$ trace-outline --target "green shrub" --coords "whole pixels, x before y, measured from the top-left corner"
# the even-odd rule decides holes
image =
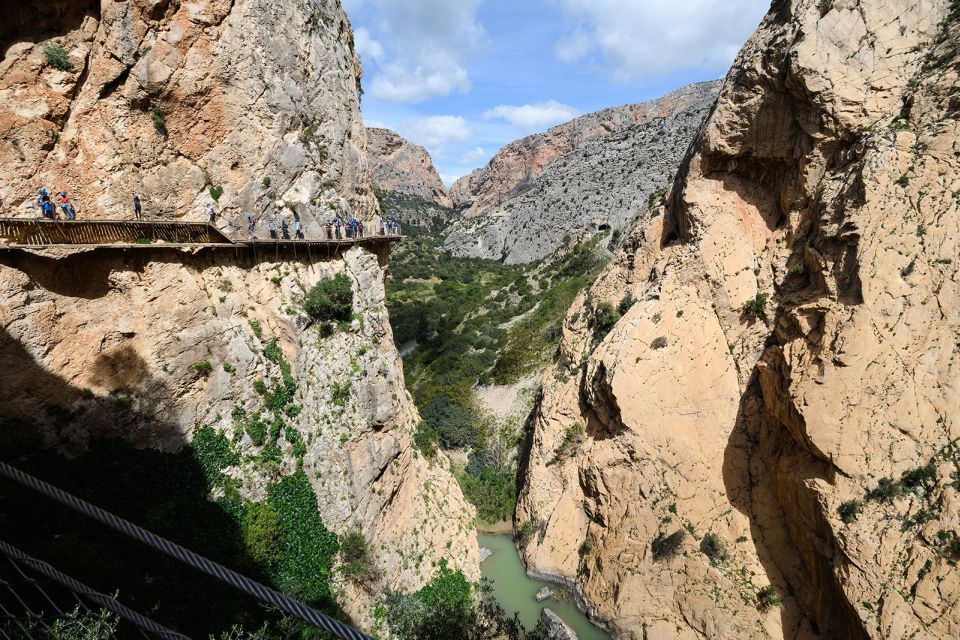
[[[781,599],[779,596],[777,588],[773,585],[768,585],[758,590],[756,598],[756,606],[762,613],[773,607],[779,607],[782,603]]]
[[[525,547],[532,539],[534,533],[537,533],[538,527],[536,523],[531,520],[526,520],[515,530],[514,539],[520,547]]]
[[[379,574],[374,563],[367,541],[361,532],[357,530],[351,530],[340,539],[340,570],[349,580],[362,585],[367,585],[379,579]]]
[[[843,523],[848,524],[854,521],[862,510],[863,505],[860,500],[851,500],[841,504],[838,510],[839,515]]]
[[[760,292],[756,294],[756,296],[746,301],[743,308],[743,312],[748,316],[758,318],[765,317],[765,313],[766,305],[769,299],[769,294]]]
[[[161,136],[165,137],[168,135],[168,131],[163,110],[158,106],[154,106],[151,110],[151,119],[155,129]]]
[[[194,372],[199,376],[205,378],[209,377],[213,370],[213,364],[208,360],[204,360],[195,363],[190,366],[190,370]]]
[[[676,556],[682,548],[682,544],[686,534],[681,530],[668,535],[662,533],[658,534],[651,544],[652,557],[654,561],[658,561],[670,558]]]
[[[578,446],[583,442],[585,432],[583,424],[579,422],[565,429],[564,437],[555,449],[553,457],[547,462],[548,466],[559,462]]]
[[[246,432],[255,446],[261,447],[265,444],[268,426],[262,419],[262,415],[258,412],[252,416],[246,427]]]
[[[663,336],[659,336],[651,342],[650,347],[655,350],[659,350],[667,347],[668,343],[667,338]]]
[[[279,346],[276,338],[274,338],[264,347],[263,352],[264,356],[270,361],[276,364],[280,364],[284,359],[283,353]]]
[[[417,450],[428,459],[433,459],[436,454],[436,447],[439,440],[439,434],[434,430],[424,421],[420,421],[416,427],[414,433],[414,444]]]
[[[260,322],[256,320],[250,320],[249,324],[254,334],[258,339],[262,338],[262,326]]]
[[[791,275],[801,275],[806,273],[806,264],[802,261],[797,263],[792,267],[790,268],[788,273]]]
[[[583,541],[578,550],[578,554],[581,558],[587,556],[593,549],[593,542],[588,538]]]
[[[264,188],[269,188],[271,184],[272,181],[270,177],[264,177],[262,180],[262,184]]]
[[[223,186],[210,186],[209,191],[210,197],[215,201],[213,202],[218,202],[224,192]]]
[[[629,310],[636,302],[635,298],[632,295],[628,294],[621,299],[617,309],[620,315],[621,316],[625,315]]]
[[[594,309],[593,322],[594,333],[597,339],[601,339],[607,335],[620,318],[620,315],[609,302],[602,302]]]
[[[48,65],[49,65],[60,71],[70,71],[74,65],[70,62],[67,51],[61,46],[54,44],[48,44],[44,46],[44,54]]]
[[[924,489],[928,489],[935,485],[937,480],[937,469],[935,464],[929,462],[929,464],[910,470],[904,472],[901,477],[900,483],[903,488],[909,490]]]
[[[350,399],[351,389],[351,385],[350,380],[344,383],[334,382],[331,387],[331,402],[336,406],[341,407],[345,407]]]
[[[219,484],[223,479],[222,469],[231,466],[237,466],[240,462],[240,455],[234,451],[225,435],[209,426],[205,426],[198,429],[195,433],[191,444],[193,456],[202,467],[209,482],[213,485]]]
[[[898,496],[903,492],[900,485],[892,479],[888,478],[881,478],[878,482],[878,486],[866,493],[866,499],[874,501],[886,501]]]
[[[722,540],[717,534],[710,532],[705,535],[700,544],[700,551],[709,558],[712,564],[716,565],[725,562],[728,558],[728,552],[725,545]]]
[[[248,555],[257,563],[269,563],[275,561],[278,557],[278,544],[280,536],[280,514],[269,504],[265,502],[259,502],[248,505],[244,511],[241,523],[241,532],[244,546]]]
[[[258,395],[265,396],[268,394],[267,389],[265,381],[262,379],[256,379],[253,384],[253,389]]]
[[[517,491],[516,478],[511,469],[498,469],[484,465],[476,475],[469,473],[458,474],[457,477],[466,499],[477,508],[477,516],[486,522],[494,523],[509,519],[512,515],[516,505]]]
[[[303,304],[307,313],[313,320],[320,322],[345,322],[351,319],[353,311],[353,293],[350,278],[344,274],[339,274],[331,278],[324,278],[309,290]]]
[[[440,445],[446,449],[456,449],[466,447],[474,443],[478,433],[478,420],[473,411],[463,407],[447,394],[440,394],[433,398],[422,411],[422,416],[432,430],[438,433]]]
[[[226,373],[233,375],[236,371],[235,367],[231,364],[227,362],[223,362],[225,363],[222,363],[222,367]]]

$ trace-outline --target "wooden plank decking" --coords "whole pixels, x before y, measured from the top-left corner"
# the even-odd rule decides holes
[[[67,249],[96,246],[128,249],[155,248],[160,244],[189,248],[230,248],[251,247],[257,249],[290,247],[295,249],[321,246],[336,249],[344,249],[354,245],[377,245],[401,241],[401,236],[396,234],[372,235],[356,239],[348,238],[328,240],[324,238],[280,240],[257,238],[246,240],[233,240],[211,224],[195,222],[171,222],[94,220],[86,221],[59,221],[0,218],[0,250],[9,249],[55,247]]]

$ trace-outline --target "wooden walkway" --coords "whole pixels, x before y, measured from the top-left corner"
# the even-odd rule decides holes
[[[375,250],[403,239],[399,234],[373,235],[360,238],[278,240],[258,238],[235,241],[210,224],[190,222],[114,221],[107,220],[59,221],[0,218],[0,249],[38,249],[46,247],[73,248],[106,247],[125,249],[148,249],[160,246],[173,246],[185,248],[236,248],[271,249],[324,247],[337,252],[355,245],[372,246]]]

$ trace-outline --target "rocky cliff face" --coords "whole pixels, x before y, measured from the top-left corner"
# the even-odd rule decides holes
[[[39,187],[70,192],[83,218],[132,217],[131,194],[140,193],[147,217],[202,219],[202,208],[219,189],[223,223],[233,230],[246,226],[241,213],[249,212],[258,218],[287,205],[303,218],[307,232],[320,232],[311,222],[335,212],[371,219],[377,207],[366,176],[365,133],[358,107],[360,64],[354,52],[351,28],[338,0],[280,1],[251,0],[182,2],[178,0],[113,2],[33,0],[19,4],[0,28],[0,171],[6,178],[0,186],[0,207],[5,214],[36,215],[32,202]]]
[[[341,583],[339,602],[356,621],[370,628],[374,595],[386,589],[406,591],[418,588],[434,574],[433,562],[442,557],[478,578],[478,553],[473,526],[473,508],[466,503],[441,454],[438,462],[428,462],[412,447],[412,431],[419,418],[403,383],[402,366],[394,344],[384,304],[383,271],[375,256],[357,248],[340,259],[284,261],[210,253],[188,254],[160,248],[125,254],[99,251],[59,258],[7,252],[0,256],[0,305],[3,418],[29,418],[50,445],[79,454],[96,438],[121,438],[141,447],[178,450],[206,425],[228,436],[241,462],[227,469],[245,499],[262,499],[267,484],[294,472],[301,464],[314,489],[324,523],[339,534],[358,528],[369,542],[382,580],[369,591]],[[319,279],[340,273],[348,275],[354,291],[354,321],[331,335],[309,322],[298,299]],[[286,427],[277,435],[280,457],[267,462],[265,442],[256,442],[248,423],[256,416],[270,424],[278,417]],[[299,411],[275,411],[260,384],[270,388],[285,377],[281,361],[288,362],[295,387],[290,401]]]
[[[690,143],[714,101],[720,85],[719,81],[688,86],[651,102],[614,108],[583,116],[540,135],[529,137],[506,146],[485,167],[459,180],[450,191],[456,205],[467,217],[448,232],[446,246],[458,255],[501,259],[510,264],[523,263],[543,258],[564,245],[564,237],[629,227],[658,197],[656,193],[668,185]]]
[[[391,130],[380,128],[367,128],[367,150],[369,158],[371,179],[374,185],[382,190],[410,196],[414,196],[445,208],[452,208],[452,202],[444,186],[428,152],[422,147],[411,143]]]
[[[546,373],[518,515],[530,569],[576,585],[590,610],[625,638],[946,638],[958,635],[960,499],[957,492],[959,423],[956,229],[960,219],[960,161],[957,82],[960,9],[946,2],[777,2],[739,55],[663,209],[635,225],[622,251],[567,316],[560,358]],[[597,309],[622,301],[623,317],[607,332]]]

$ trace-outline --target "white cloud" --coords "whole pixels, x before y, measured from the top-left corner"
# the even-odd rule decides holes
[[[604,61],[620,79],[628,79],[689,69],[706,69],[720,74],[728,68],[739,48],[756,27],[769,6],[769,0],[655,0],[552,0],[576,26],[572,32],[556,43],[555,54],[562,62],[575,62],[594,56]]]
[[[440,173],[439,175],[443,184],[449,189],[462,175],[455,175]]]
[[[376,17],[370,24],[364,25],[366,53],[361,49],[358,37],[358,49],[364,62],[376,62],[377,72],[373,75],[369,88],[370,95],[380,100],[404,103],[416,103],[435,97],[470,91],[470,81],[463,62],[485,41],[486,35],[476,16],[480,0],[368,0],[367,4],[374,4]],[[367,26],[378,36],[374,40],[366,30]],[[356,0],[352,4],[358,8],[361,4]]]
[[[399,133],[409,140],[426,148],[432,156],[439,157],[443,155],[447,144],[465,142],[471,138],[473,134],[471,127],[464,118],[459,116],[438,115],[404,121],[399,128]]]
[[[384,55],[383,45],[378,41],[372,38],[369,32],[363,28],[357,28],[354,32],[355,46],[358,53],[362,59],[368,59],[378,62],[383,59]]]
[[[518,130],[524,132],[531,132],[546,129],[554,125],[568,121],[579,115],[579,111],[574,107],[551,100],[546,102],[519,106],[501,105],[485,112],[484,118],[488,120],[495,119],[504,119]]]
[[[481,147],[478,146],[463,156],[462,163],[467,164],[474,164],[486,159],[490,156],[487,151]]]

